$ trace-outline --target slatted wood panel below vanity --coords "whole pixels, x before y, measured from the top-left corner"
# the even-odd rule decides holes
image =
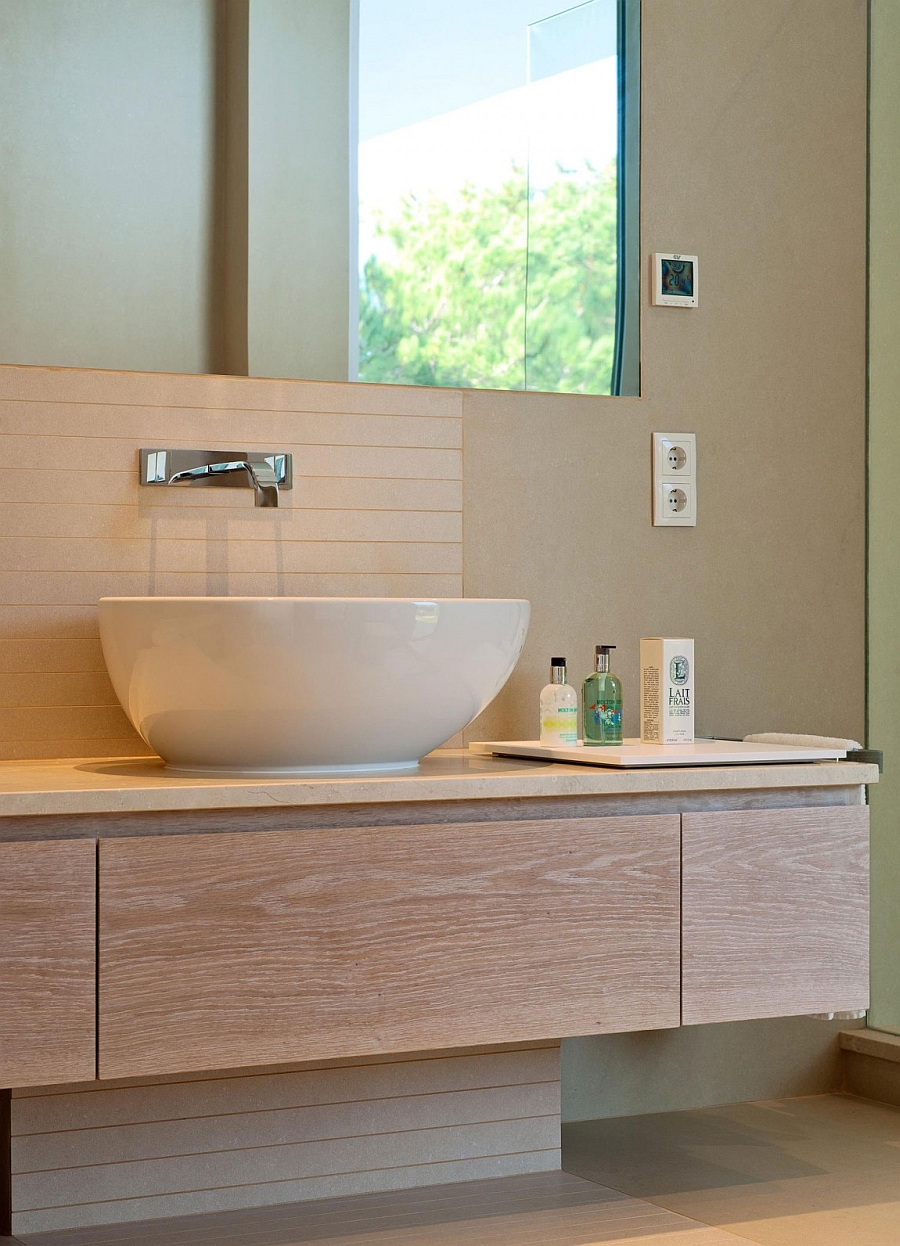
[[[663,816],[372,828],[329,831],[110,839],[100,842],[99,1069],[104,1078],[307,1058],[315,1059],[679,1025],[679,817]]]
[[[16,1091],[12,1101],[12,1183],[14,1232],[20,1234],[276,1204],[554,1169],[559,1167],[559,1044],[555,1042],[514,1049],[443,1053],[227,1075]]]
[[[103,595],[262,595],[462,596],[462,399],[453,391],[259,380],[0,367],[0,759],[126,755],[148,752],[120,709],[101,660],[95,602]],[[256,510],[250,490],[139,487],[137,451],[142,446],[283,450],[294,454],[294,489],[283,493],[278,511]]]

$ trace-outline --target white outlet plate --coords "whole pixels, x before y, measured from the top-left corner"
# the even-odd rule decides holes
[[[696,486],[692,479],[658,481],[654,494],[654,526],[696,526]]]
[[[691,433],[653,433],[653,526],[696,526],[697,506],[696,435]]]
[[[682,434],[653,433],[654,466],[654,479],[690,477],[695,479],[696,445],[696,435],[688,433]]]

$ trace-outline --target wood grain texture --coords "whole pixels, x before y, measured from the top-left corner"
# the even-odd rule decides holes
[[[95,845],[90,841],[0,844],[0,998],[0,1086],[9,1087],[89,1079],[95,1076]]]
[[[683,1023],[692,1024],[865,1008],[868,1002],[868,808],[848,807],[692,814],[683,816]]]
[[[100,1077],[128,1077],[189,1070],[675,1026],[679,1023],[679,820],[663,816],[458,825],[449,830],[422,826],[292,833],[158,837],[100,842]]]

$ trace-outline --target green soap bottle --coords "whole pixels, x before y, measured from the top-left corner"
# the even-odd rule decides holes
[[[598,645],[595,649],[595,672],[585,679],[582,688],[583,726],[583,741],[585,746],[618,745],[622,743],[622,683],[610,670],[610,652],[616,646]]]

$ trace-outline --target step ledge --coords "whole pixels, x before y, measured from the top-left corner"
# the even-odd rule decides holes
[[[859,1029],[839,1032],[840,1049],[878,1058],[900,1064],[900,1035],[872,1029]]]

